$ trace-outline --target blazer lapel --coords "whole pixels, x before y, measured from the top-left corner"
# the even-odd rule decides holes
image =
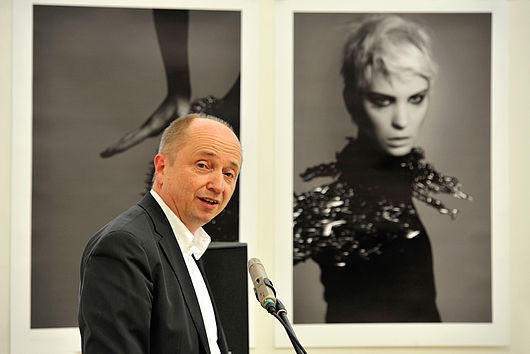
[[[178,282],[200,338],[207,353],[209,354],[210,352],[207,336],[199,304],[189,273],[177,241],[169,223],[164,213],[152,195],[148,192],[138,204],[145,209],[152,219],[155,227],[155,231],[161,236],[159,243],[171,267],[175,274],[177,282]]]

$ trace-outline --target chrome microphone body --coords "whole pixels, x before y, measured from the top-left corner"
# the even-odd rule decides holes
[[[256,296],[262,307],[266,309],[270,312],[271,310],[275,311],[276,305],[276,294],[272,282],[268,277],[264,267],[260,260],[256,258],[253,258],[248,261],[248,270],[254,286],[254,291]]]

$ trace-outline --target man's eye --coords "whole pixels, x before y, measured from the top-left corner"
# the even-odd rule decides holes
[[[234,177],[234,173],[230,172],[225,172],[224,175],[229,178],[233,178]]]
[[[425,98],[426,95],[424,94],[418,94],[420,95],[415,95],[410,97],[409,100],[410,103],[417,105],[421,104]]]
[[[198,164],[197,162],[197,167],[201,169],[203,169],[207,168],[207,165],[204,163],[199,162]]]

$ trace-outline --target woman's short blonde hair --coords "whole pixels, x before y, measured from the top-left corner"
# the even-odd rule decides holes
[[[396,76],[411,74],[416,74],[422,76],[432,83],[437,72],[437,66],[432,56],[431,45],[431,40],[427,30],[418,24],[396,15],[385,15],[369,16],[351,26],[348,37],[343,49],[343,56],[341,72],[344,80],[345,89],[351,94],[358,95],[368,88],[374,74],[378,72],[389,80]]]

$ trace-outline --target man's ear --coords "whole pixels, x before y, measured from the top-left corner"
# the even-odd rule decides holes
[[[154,161],[154,165],[155,169],[154,174],[155,172],[155,184],[162,184],[163,180],[163,177],[167,163],[167,157],[164,155],[159,153],[155,156]]]

